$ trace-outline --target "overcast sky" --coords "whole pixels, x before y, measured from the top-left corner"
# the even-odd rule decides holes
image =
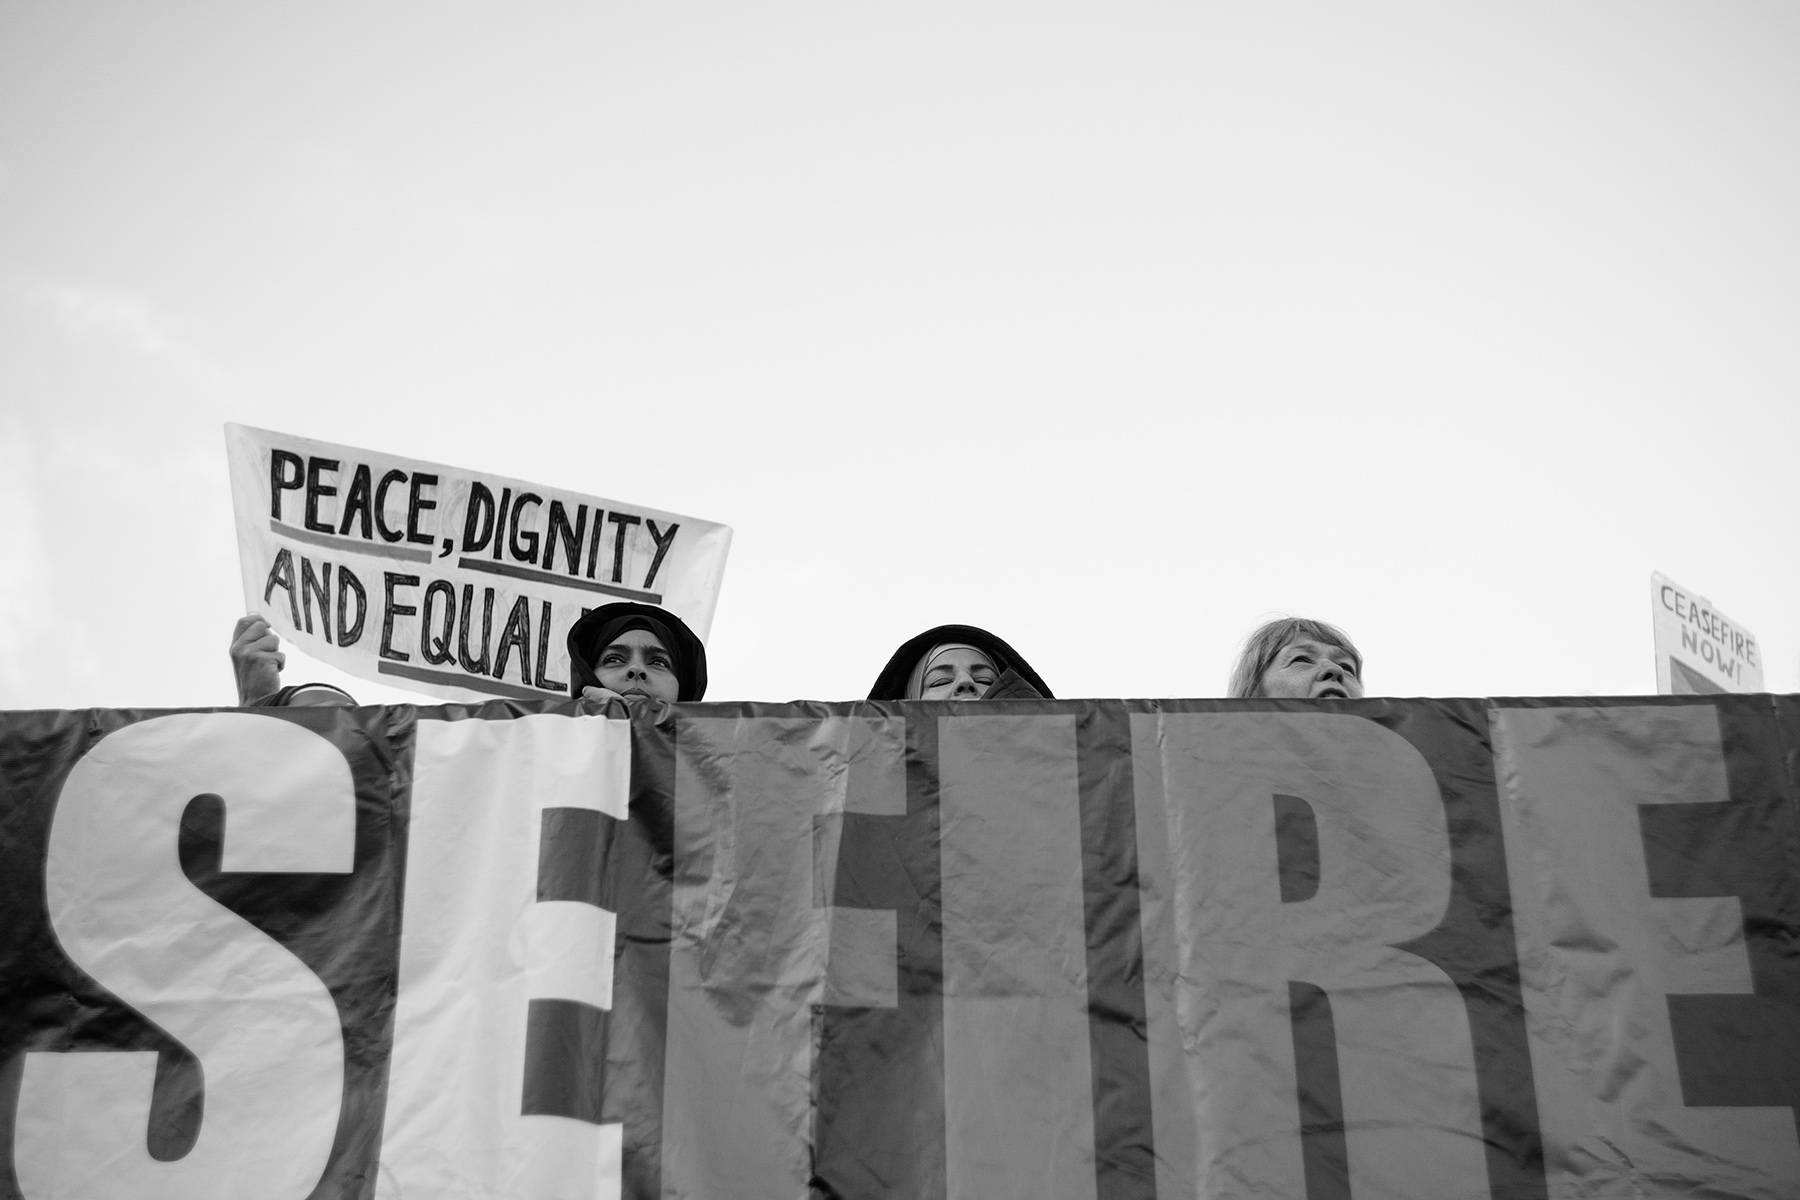
[[[1800,691],[1800,557],[1792,534],[1800,418],[1800,7],[1789,3],[1179,5],[1143,3],[159,4],[2,1],[0,35],[0,707],[185,706],[232,701],[226,642],[242,603],[222,434],[226,420],[508,475],[726,523],[737,533],[710,641],[714,699],[857,698],[898,641],[940,620],[983,624],[1014,643],[1062,696],[1218,696],[1240,638],[1262,618],[1290,611],[1340,622],[1365,650],[1369,691],[1399,696],[1652,693],[1650,572],[1658,569],[1709,597],[1762,641],[1769,690]],[[289,679],[343,677],[296,659]],[[369,701],[407,694],[359,682]]]

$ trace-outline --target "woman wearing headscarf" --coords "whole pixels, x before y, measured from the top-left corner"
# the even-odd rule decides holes
[[[567,637],[571,674],[571,695],[601,701],[644,696],[663,701],[697,701],[703,698],[708,681],[704,644],[678,616],[658,606],[619,601],[589,611],[572,626]]]
[[[903,642],[881,671],[869,693],[869,700],[899,700],[916,699],[949,700],[1054,698],[1049,687],[1022,656],[1004,640],[979,627],[951,624],[933,627]]]
[[[1228,694],[1235,698],[1263,697],[1305,699],[1325,698],[1350,699],[1363,697],[1362,656],[1344,632],[1331,624],[1306,618],[1290,617],[1269,621],[1254,631],[1246,640],[1231,674]]]

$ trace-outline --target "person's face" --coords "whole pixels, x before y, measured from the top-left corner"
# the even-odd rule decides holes
[[[1363,694],[1363,685],[1358,675],[1356,658],[1343,648],[1303,637],[1284,646],[1260,678],[1259,695],[1276,698],[1360,698]]]
[[[921,681],[920,699],[935,700],[975,700],[980,698],[993,683],[999,674],[992,660],[980,650],[967,645],[951,645],[935,649],[928,657]]]
[[[660,639],[647,629],[627,630],[602,650],[595,665],[595,673],[601,686],[622,695],[641,695],[672,702],[679,698],[679,681],[674,671],[674,663]]]

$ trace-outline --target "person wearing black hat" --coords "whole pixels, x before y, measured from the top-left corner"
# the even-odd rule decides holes
[[[570,629],[567,640],[571,669],[571,695],[602,702],[642,696],[664,701],[697,701],[703,698],[708,681],[704,644],[678,616],[658,606],[629,602],[618,602],[599,607],[582,616]]]
[[[1049,687],[1022,656],[1004,640],[979,627],[952,624],[933,627],[903,642],[880,672],[868,696],[870,700],[938,699],[947,700],[1054,698]]]

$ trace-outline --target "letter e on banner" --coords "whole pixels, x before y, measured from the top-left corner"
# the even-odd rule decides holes
[[[29,1052],[22,1074],[14,1152],[19,1185],[30,1200],[123,1200],[307,1196],[321,1178],[334,1142],[343,1096],[343,1041],[336,1005],[322,982],[284,947],[194,887],[182,872],[176,847],[183,813],[197,795],[218,795],[227,812],[220,868],[226,872],[347,874],[352,868],[356,806],[350,766],[332,743],[292,722],[247,712],[166,715],[120,729],[103,739],[71,769],[57,804],[47,848],[46,887],[51,927],[70,961],[185,1046],[199,1061],[205,1093],[198,1137],[184,1157],[163,1163],[150,1157],[146,1136],[158,1056],[152,1051]]]
[[[1702,841],[1685,846],[1650,836],[1685,809],[1717,807],[1714,819],[1690,823],[1696,836],[1729,841],[1738,799],[1731,794],[1718,713],[1713,705],[1493,708],[1492,713],[1503,805],[1522,978],[1551,1194],[1601,1197],[1686,1194],[1704,1179],[1709,1193],[1753,1200],[1792,1200],[1800,1186],[1800,1147],[1794,1108],[1762,1098],[1712,1094],[1683,1077],[1683,1052],[1705,1061],[1725,1058],[1703,1029],[1671,1018],[1672,1011],[1697,1016],[1734,998],[1754,1004],[1756,984],[1745,940],[1745,914],[1736,896],[1670,893],[1656,867],[1704,858]],[[1721,1027],[1737,1056],[1772,1058],[1753,1024]],[[1743,853],[1757,854],[1756,831],[1750,830]]]
[[[630,725],[621,719],[541,714],[502,720],[421,720],[417,730],[398,999],[378,1199],[407,1200],[418,1196],[504,1196],[516,1200],[607,1200],[621,1194],[622,1125],[600,1122],[606,1013],[611,1009],[615,916],[598,905],[604,824],[627,819],[630,774]]]

